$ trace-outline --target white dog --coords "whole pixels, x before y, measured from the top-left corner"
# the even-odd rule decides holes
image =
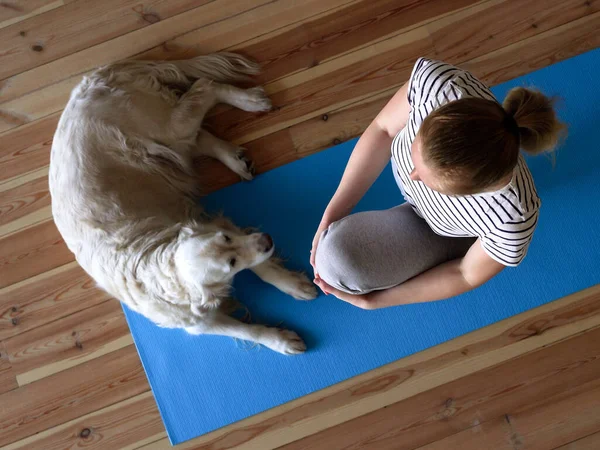
[[[219,334],[253,341],[284,354],[302,353],[306,347],[298,335],[292,331],[241,322],[227,315],[234,301],[229,298],[231,282],[237,272],[249,268],[265,281],[297,299],[309,300],[316,296],[316,288],[304,275],[286,270],[272,258],[274,247],[271,237],[262,233],[247,234],[222,217],[208,218],[194,200],[201,182],[193,163],[195,157],[202,155],[216,158],[245,179],[252,179],[251,167],[240,148],[213,136],[201,128],[204,115],[219,101],[249,111],[268,111],[272,106],[262,88],[241,89],[230,85],[258,72],[258,66],[237,54],[221,53],[183,61],[162,62],[124,61],[101,68],[85,78],[74,90],[60,120],[53,142],[49,178],[53,214],[58,229],[79,263],[106,291],[160,326],[185,329],[192,334]]]

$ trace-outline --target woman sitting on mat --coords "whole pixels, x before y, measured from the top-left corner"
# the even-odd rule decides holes
[[[519,149],[534,154],[552,150],[565,126],[557,120],[551,101],[541,93],[523,88],[512,89],[501,106],[486,86],[468,72],[444,63],[421,58],[415,64],[409,81],[398,91],[361,136],[350,158],[339,186],[325,211],[313,241],[311,264],[315,270],[315,282],[323,291],[361,308],[372,309],[396,305],[440,300],[472,290],[494,277],[506,266],[517,266],[525,257],[537,223],[540,204],[531,175]],[[407,203],[388,210],[349,214],[383,170],[391,158],[394,177]]]

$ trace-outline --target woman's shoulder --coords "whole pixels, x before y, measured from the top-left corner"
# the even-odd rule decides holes
[[[441,105],[451,101],[466,97],[478,97],[496,101],[488,87],[469,72],[448,63],[422,57],[416,61],[410,76],[408,90],[408,99],[411,106],[416,107],[425,104]]]
[[[514,170],[512,179],[508,185],[496,191],[492,192],[479,194],[475,196],[479,198],[481,203],[486,205],[487,212],[489,216],[495,218],[494,222],[500,225],[505,229],[511,228],[513,232],[524,227],[527,228],[532,220],[536,217],[541,206],[541,200],[538,195],[532,175],[527,166],[525,159],[520,154],[518,163]]]

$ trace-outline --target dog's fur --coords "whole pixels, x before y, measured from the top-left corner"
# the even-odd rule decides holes
[[[221,53],[182,61],[162,62],[124,61],[101,68],[85,78],[74,90],[60,120],[53,142],[49,177],[53,215],[58,229],[79,263],[106,291],[160,326],[185,329],[192,334],[218,334],[254,341],[286,355],[305,351],[303,341],[292,331],[241,322],[229,316],[227,310],[233,302],[229,296],[233,275],[248,267],[265,281],[298,299],[310,299],[316,296],[315,286],[303,275],[286,270],[272,258],[273,244],[270,236],[259,233],[247,234],[223,217],[211,218],[205,215],[195,199],[201,180],[192,161],[200,155],[215,157],[245,179],[252,179],[251,167],[239,147],[216,138],[201,128],[204,116],[216,103],[223,102],[248,111],[268,111],[272,106],[262,88],[241,89],[230,85],[258,72],[258,66],[239,55]]]

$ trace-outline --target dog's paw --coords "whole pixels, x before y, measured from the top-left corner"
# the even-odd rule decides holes
[[[268,111],[272,109],[272,105],[271,101],[267,95],[262,87],[256,87],[245,90],[246,98],[244,102],[244,110],[251,112],[261,112]]]
[[[289,272],[289,281],[283,287],[282,291],[298,300],[311,300],[316,298],[318,293],[315,285],[309,280],[305,274],[296,272]]]
[[[236,161],[234,165],[233,170],[244,180],[249,181],[253,179],[254,177],[255,170],[253,162],[246,157],[244,148],[239,148],[236,153]]]
[[[290,330],[275,328],[269,328],[268,330],[270,337],[261,343],[272,350],[285,355],[291,355],[304,353],[307,349],[306,345],[300,336],[296,333]]]

